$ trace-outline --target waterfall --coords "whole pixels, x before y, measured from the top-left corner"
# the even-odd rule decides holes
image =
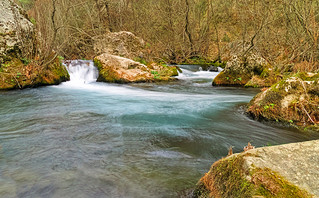
[[[93,61],[81,60],[74,60],[70,61],[65,61],[64,64],[70,76],[70,80],[69,84],[78,85],[88,84],[94,82],[96,82],[98,75],[98,71],[96,67],[94,65]]]

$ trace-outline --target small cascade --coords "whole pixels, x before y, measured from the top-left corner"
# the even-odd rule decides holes
[[[193,80],[198,81],[198,80],[210,82],[223,70],[222,68],[218,67],[218,72],[204,71],[202,67],[195,65],[179,65],[179,66],[182,71],[182,73],[179,73],[178,79],[189,80]]]
[[[64,64],[70,76],[70,80],[68,83],[75,85],[79,85],[88,84],[94,82],[96,82],[98,75],[98,71],[96,67],[94,65],[93,61],[81,60],[73,60],[71,61],[65,61]]]

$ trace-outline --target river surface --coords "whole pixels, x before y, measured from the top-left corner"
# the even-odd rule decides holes
[[[242,105],[246,105],[259,90],[253,89],[211,87],[211,81],[218,73],[202,71],[190,66],[183,66],[183,73],[178,77],[180,81],[168,83],[123,85],[100,83],[95,82],[97,72],[90,61],[73,61],[69,69],[71,81],[55,86],[5,92],[0,92],[0,197],[50,197],[54,198],[69,197],[85,198],[104,197],[177,197],[181,191],[193,187],[203,174],[208,171],[213,162],[227,155],[229,146],[233,146],[235,152],[240,152],[249,141],[257,147],[269,144],[273,145],[314,139],[318,139],[319,135],[281,128],[253,121],[244,115]]]

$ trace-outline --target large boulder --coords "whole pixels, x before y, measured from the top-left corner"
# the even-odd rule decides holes
[[[298,197],[302,198],[307,197],[319,197],[319,165],[318,167],[319,159],[318,155],[319,149],[319,140],[305,142],[259,148],[255,149],[251,149],[239,154],[231,154],[227,157],[220,160],[214,163],[208,173],[203,176],[198,183],[192,197],[257,197]]]
[[[170,77],[178,75],[176,67],[163,66],[153,65],[147,66],[138,62],[134,61],[130,59],[105,53],[101,55],[94,58],[94,64],[98,67],[99,73],[98,81],[102,82],[121,83],[131,83],[146,82],[165,81],[176,80]]]
[[[145,44],[144,40],[134,35],[133,33],[125,31],[120,31],[122,32],[109,32],[103,35],[100,35],[93,38],[95,54],[99,55],[105,53],[106,53],[123,57],[131,59],[135,59],[139,57],[143,57],[143,49],[145,48]]]
[[[268,120],[285,122],[295,126],[304,127],[309,127],[315,130],[319,130],[318,123],[319,125],[319,73],[298,73],[279,82],[255,96],[251,102],[249,103],[247,112],[254,118],[260,120]]]
[[[0,62],[5,61],[11,57],[21,57],[22,55],[21,53],[27,49],[32,49],[33,42],[35,37],[33,24],[26,18],[24,13],[21,8],[14,3],[10,0],[2,0],[0,3],[0,16],[1,14],[0,21]],[[27,53],[32,53],[31,51]]]
[[[267,62],[260,54],[255,48],[249,49],[250,45],[245,45],[244,49],[238,42],[238,44],[230,46],[232,49],[230,53],[230,58],[227,63],[225,69],[214,79],[213,84],[215,86],[243,86],[255,75],[260,75],[267,64]]]
[[[1,0],[0,3],[0,68],[0,90],[5,89],[11,89],[31,87],[35,87],[43,85],[47,85],[58,84],[69,79],[69,74],[54,53],[47,57],[44,63],[40,63],[39,58],[36,54],[38,53],[36,35],[33,25],[24,14],[21,8],[10,0]]]

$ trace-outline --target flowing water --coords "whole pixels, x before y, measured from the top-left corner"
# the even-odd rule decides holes
[[[258,90],[235,88],[217,88],[211,86],[211,81],[218,73],[202,71],[190,66],[183,66],[178,82],[150,84],[119,85],[94,82],[98,74],[91,61],[72,61],[68,69],[71,76],[71,81],[55,86],[5,92],[0,92],[0,197],[57,197],[177,197],[182,190],[193,187],[201,176],[208,171],[213,162],[226,155],[229,147],[233,146],[235,152],[240,152],[249,140],[255,146],[271,145],[315,139],[319,139],[319,135],[300,132],[285,128],[280,128],[254,121],[244,116],[242,106],[251,100]]]

